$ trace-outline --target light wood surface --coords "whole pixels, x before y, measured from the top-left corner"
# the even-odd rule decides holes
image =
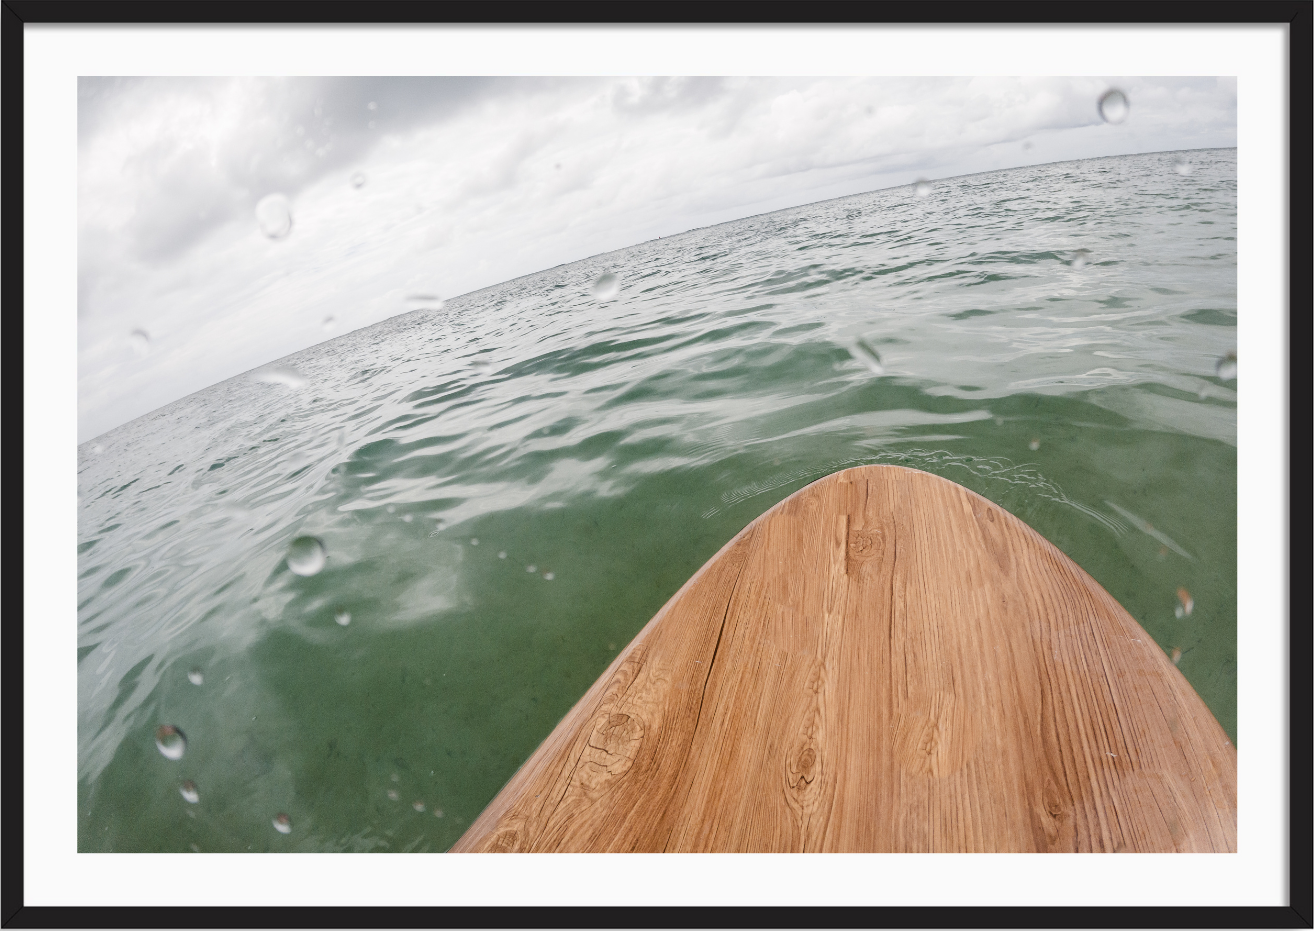
[[[1236,850],[1236,754],[1224,731],[1167,656],[1115,600],[1059,550],[999,506],[946,479],[898,466],[866,466],[835,473],[798,491],[750,524],[689,580],[613,662],[453,847],[453,851],[811,852],[1230,851]]]

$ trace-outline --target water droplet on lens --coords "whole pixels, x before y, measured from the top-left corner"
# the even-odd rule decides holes
[[[426,809],[424,803],[420,800],[416,800],[411,806],[418,812],[422,812]]]
[[[259,201],[256,206],[256,217],[262,234],[273,240],[281,240],[287,236],[292,226],[292,216],[288,199],[283,194],[270,194]]]
[[[1113,124],[1120,123],[1126,119],[1129,111],[1129,101],[1123,92],[1115,88],[1107,91],[1098,99],[1098,110],[1102,118],[1107,122]]]
[[[180,795],[189,803],[197,803],[199,800],[199,794],[194,783],[190,781],[184,781],[180,787]]]
[[[445,306],[445,302],[440,296],[432,294],[411,294],[406,297],[407,302],[428,305],[428,307],[419,309],[440,310]]]
[[[1174,648],[1171,654],[1171,661],[1175,666],[1179,664],[1182,654],[1180,649]]]
[[[406,523],[412,522],[413,518],[412,514],[406,514],[401,517],[403,522],[408,522]]]
[[[1071,266],[1078,269],[1083,267],[1087,264],[1090,254],[1090,250],[1084,249],[1078,249],[1073,252],[1070,261]]]
[[[390,514],[395,513],[396,508],[395,505],[390,504],[385,507],[386,512]]]
[[[91,447],[91,451],[94,455],[98,455],[104,452],[104,446],[98,443],[93,443]]]
[[[1040,446],[1040,440],[1033,438],[1029,444],[1029,448],[1033,451],[1037,451]]]
[[[188,680],[194,685],[198,686],[202,685],[204,680],[203,671],[198,667],[191,669],[187,674]]]
[[[591,293],[595,300],[602,302],[614,299],[618,294],[620,287],[620,279],[615,273],[607,272],[599,276],[591,286]]]
[[[291,571],[300,576],[313,576],[322,570],[326,561],[326,555],[323,545],[318,539],[308,536],[302,536],[293,540],[287,552],[286,562]]]
[[[499,559],[504,559],[507,557],[507,553],[505,551],[501,551],[497,554]]]
[[[433,811],[434,816],[437,818],[442,818],[444,813],[442,809],[436,807]]]
[[[336,328],[336,320],[334,316],[330,315],[330,316],[325,317],[322,323],[322,328],[326,331],[331,331]]]
[[[546,572],[542,575],[544,579],[549,581],[554,580],[555,576],[554,572]]]
[[[389,789],[387,792],[387,796],[390,800],[394,801],[398,801],[400,796],[397,790],[393,789]]]
[[[878,352],[862,338],[858,338],[854,344],[859,359],[876,375],[883,375],[885,371],[883,363]]]
[[[299,389],[306,384],[306,379],[293,368],[285,366],[269,366],[256,371],[251,376],[253,380],[262,383],[279,385],[294,390]]]
[[[473,546],[478,546],[479,542],[478,538],[471,538],[470,543]]]
[[[1178,157],[1174,162],[1174,168],[1177,173],[1183,176],[1191,174],[1193,170],[1193,166],[1186,159]]]
[[[367,109],[371,111],[376,111],[378,108],[377,102],[371,100],[367,105]]]
[[[283,813],[279,813],[275,817],[272,822],[275,829],[280,833],[285,834],[289,834],[292,830],[289,816]]]
[[[350,624],[351,620],[351,616],[349,612],[345,611],[340,611],[335,614],[335,621],[340,626],[346,626]]]
[[[1022,147],[1025,150],[1029,150],[1033,148],[1033,143],[1029,140],[1023,142]]]
[[[186,748],[186,739],[182,732],[176,727],[172,725],[162,725],[156,729],[155,736],[156,745],[162,755],[171,760],[179,760],[183,755]]]
[[[362,172],[356,172],[350,178],[352,186],[359,189],[365,185],[367,178]]]
[[[533,573],[537,571],[535,565],[530,565],[525,568],[528,573]]]
[[[132,331],[129,337],[129,342],[133,350],[138,356],[143,357],[149,353],[150,349],[150,338],[148,333],[144,330],[139,328]]]
[[[1192,596],[1185,588],[1179,587],[1177,590],[1177,595],[1179,602],[1178,617],[1188,616],[1192,613],[1194,604]]]
[[[470,363],[477,374],[482,375],[487,375],[491,373],[493,369],[493,365],[489,362],[481,360]]]
[[[1216,365],[1216,376],[1222,380],[1234,380],[1237,376],[1237,359],[1235,351],[1230,351],[1223,358],[1219,359]]]
[[[399,776],[397,773],[393,773],[390,778],[392,782],[396,783],[399,782]]]
[[[913,186],[914,195],[919,198],[927,197],[931,193],[932,189],[930,182],[924,179],[919,179]]]

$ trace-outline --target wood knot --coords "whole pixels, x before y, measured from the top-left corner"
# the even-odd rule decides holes
[[[848,549],[853,556],[860,558],[870,558],[879,554],[883,545],[882,538],[879,531],[861,529],[850,532],[848,543]]]
[[[1037,818],[1033,820],[1039,850],[1051,850],[1070,849],[1069,845],[1073,841],[1071,819],[1066,813],[1070,807],[1052,778],[1045,777]]]
[[[787,780],[789,787],[795,795],[796,800],[801,802],[811,794],[810,788],[819,774],[820,766],[820,760],[816,749],[812,746],[805,746],[788,767]]]
[[[638,719],[622,713],[604,713],[597,722],[589,742],[590,747],[602,753],[599,762],[605,761],[607,768],[614,772],[623,768],[627,769],[635,756],[644,734],[644,728]]]
[[[645,735],[645,729],[640,719],[627,714],[603,712],[596,718],[585,748],[578,761],[573,779],[588,798],[596,798],[607,789],[613,781],[628,772],[637,757]]]

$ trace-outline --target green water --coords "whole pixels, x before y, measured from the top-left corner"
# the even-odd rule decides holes
[[[597,676],[687,578],[750,520],[813,479],[860,462],[898,463],[940,474],[987,496],[1045,535],[1101,583],[1166,650],[1236,741],[1236,378],[1220,378],[1215,364],[1236,345],[1235,149],[1189,153],[1193,171],[1180,174],[1170,153],[1051,165],[943,181],[924,199],[903,188],[817,204],[660,240],[501,285],[349,334],[283,360],[306,380],[300,389],[235,378],[120,428],[79,449],[79,851],[445,851]],[[289,542],[306,533],[322,539],[329,560],[320,574],[295,576],[284,561]],[[156,726],[178,725],[189,741],[182,760],[167,760],[153,745]],[[605,270],[621,276],[620,295],[600,304],[588,287]],[[1179,586],[1193,596],[1193,613],[1177,617]],[[201,800],[182,799],[180,781],[194,780]],[[289,815],[291,834],[274,831],[275,814]]]

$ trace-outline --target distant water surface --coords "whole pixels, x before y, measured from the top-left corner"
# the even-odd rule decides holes
[[[1236,735],[1236,373],[1218,365],[1236,346],[1236,150],[1230,149],[1109,158],[989,173],[839,199],[669,237],[522,278],[350,333],[282,360],[275,379],[231,378],[79,447],[78,840],[79,851],[445,851],[605,667],[685,580],[750,520],[812,480],[857,463],[895,463],[934,472],[981,493],[1043,533],[1112,593],[1170,655],[1234,739]],[[288,547],[305,535],[321,541],[326,559],[317,575],[290,571]],[[187,742],[177,761],[156,749],[158,727],[172,724]]]

